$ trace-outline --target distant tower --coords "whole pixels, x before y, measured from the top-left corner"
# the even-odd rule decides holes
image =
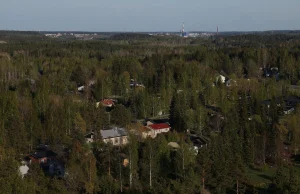
[[[184,27],[184,23],[183,21],[182,27],[180,31],[182,37],[187,37],[187,33],[185,31]]]
[[[219,30],[218,29],[218,25],[217,28],[217,34],[216,34],[218,37]]]

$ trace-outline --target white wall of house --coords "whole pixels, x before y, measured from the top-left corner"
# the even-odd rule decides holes
[[[146,132],[142,132],[142,138],[145,139],[149,136],[149,134],[147,130]]]
[[[93,138],[86,138],[86,143],[92,143],[93,142]]]
[[[165,128],[156,130],[150,129],[152,130],[157,134],[168,132],[169,132],[169,128]]]
[[[111,144],[115,146],[122,145],[126,145],[128,142],[128,138],[127,136],[123,136],[121,137],[114,137],[103,139],[104,144],[105,143],[110,143],[108,142],[113,143]]]
[[[155,138],[157,134],[156,134],[154,130],[148,130],[150,131],[146,131],[142,132],[142,136],[144,139],[148,137]]]
[[[163,133],[169,132],[170,128],[166,128],[155,130],[150,127],[148,127],[149,131],[143,132],[142,135],[143,138],[152,137],[150,138],[155,138],[158,134]]]

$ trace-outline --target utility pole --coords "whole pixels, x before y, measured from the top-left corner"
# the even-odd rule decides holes
[[[109,162],[108,171],[109,175],[111,175],[110,162],[111,162],[110,159],[110,149],[109,151],[109,156],[108,154],[109,158]]]
[[[201,111],[200,113],[200,131],[202,137],[202,122]]]
[[[110,116],[110,111],[108,114],[109,119],[108,117],[109,121],[109,127],[110,125],[110,119],[111,121]]]
[[[202,171],[203,176],[202,179],[203,191],[205,188],[205,183],[204,172],[204,168]]]
[[[101,81],[101,100],[103,100],[103,78]]]
[[[129,179],[130,187],[131,189],[132,185],[132,158],[131,149],[130,147],[129,156],[129,161],[130,175]]]
[[[239,186],[238,179],[236,179],[236,186],[237,184],[236,189],[236,193],[238,194],[239,192]]]
[[[90,168],[89,169],[90,172],[89,172],[89,181],[91,182],[91,166],[92,166],[92,162],[90,157]],[[90,156],[91,157],[91,156]]]
[[[152,97],[152,115],[154,118],[154,97]]]
[[[182,165],[183,173],[183,177],[185,177],[185,160],[184,155],[185,149],[184,148],[184,144],[182,144],[181,148],[182,146]]]
[[[123,192],[122,183],[122,170],[121,163],[120,148],[120,144],[119,147],[119,171],[120,185],[120,192],[122,193]]]
[[[150,144],[150,169],[149,178],[150,180],[149,181],[150,189],[152,189],[152,167],[151,163],[152,155],[152,149]]]
[[[68,106],[68,128],[69,128],[67,133],[68,133],[69,136],[70,134],[71,127],[70,116],[70,106]]]

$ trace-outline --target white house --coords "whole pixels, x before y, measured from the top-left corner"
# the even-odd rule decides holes
[[[296,109],[292,107],[288,108],[287,107],[285,111],[284,109],[284,114],[287,115],[291,113]]]
[[[85,135],[85,137],[86,143],[90,143],[94,142],[94,132],[91,132]]]
[[[222,75],[218,75],[217,77],[216,75],[216,82],[220,82],[219,81],[224,84],[226,79],[226,77]]]
[[[83,92],[85,87],[86,86],[81,86],[77,88],[78,93],[79,92]]]
[[[26,163],[27,162],[22,162],[22,164],[19,168],[19,172],[22,178],[24,177],[25,174],[26,176],[27,172],[28,174],[29,168]]]
[[[101,130],[101,136],[103,140],[104,143],[113,143],[111,144],[115,146],[122,145],[126,145],[128,142],[128,137],[127,130],[125,128],[121,128],[115,127],[114,128],[107,130]]]

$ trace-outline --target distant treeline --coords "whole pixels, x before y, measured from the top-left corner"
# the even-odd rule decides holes
[[[36,31],[10,31],[0,30],[0,40],[3,41],[23,41],[38,40],[42,40],[47,38],[42,34]]]
[[[119,33],[121,34],[116,34],[110,37],[112,38],[109,39],[114,40],[130,40],[143,39],[150,38],[151,36],[147,34],[135,33]]]

